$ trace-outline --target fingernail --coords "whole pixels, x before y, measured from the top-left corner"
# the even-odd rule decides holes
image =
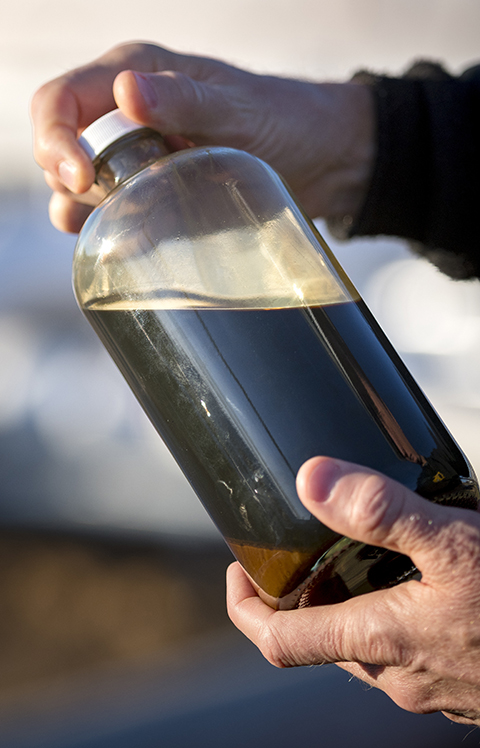
[[[138,89],[143,98],[144,98],[145,102],[149,108],[155,108],[158,102],[155,90],[150,81],[143,75],[138,73],[134,73]]]
[[[61,161],[58,167],[58,174],[61,181],[66,187],[72,191],[75,191],[76,186],[77,182],[77,166],[71,162],[67,161]]]
[[[312,502],[321,503],[327,501],[330,496],[332,490],[342,474],[342,469],[338,462],[332,459],[327,458],[320,461],[307,476],[305,484],[305,493],[307,498]]]

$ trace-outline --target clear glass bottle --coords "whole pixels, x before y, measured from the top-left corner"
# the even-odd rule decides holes
[[[379,328],[353,286],[280,177],[269,166],[253,156],[230,148],[204,147],[168,154],[159,133],[131,124],[115,111],[91,126],[82,136],[82,144],[91,153],[104,199],[87,220],[78,239],[74,262],[74,286],[78,303],[100,337],[227,542],[265,601],[280,609],[339,601],[410,578],[416,571],[408,558],[337,535],[310,515],[296,497],[295,476],[303,462],[314,455],[330,455],[374,468],[434,501],[476,508],[480,497],[471,466]]]

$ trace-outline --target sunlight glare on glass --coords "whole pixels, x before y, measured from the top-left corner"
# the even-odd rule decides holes
[[[296,295],[300,300],[303,304],[304,300],[304,294],[302,289],[297,284],[293,284],[293,289]]]

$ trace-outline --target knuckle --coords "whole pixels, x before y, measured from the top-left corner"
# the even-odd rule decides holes
[[[121,61],[125,58],[141,56],[149,45],[146,43],[134,41],[135,42],[121,42],[114,45],[108,51],[105,56],[110,58],[117,59]]]
[[[393,699],[398,706],[406,711],[418,714],[424,714],[432,711],[431,701],[424,687],[409,684],[409,686],[394,695]]]
[[[264,625],[260,633],[259,640],[259,648],[266,659],[273,665],[278,668],[285,668],[290,667],[296,664],[292,659],[285,645],[282,630],[272,623],[269,623]]]
[[[472,524],[461,521],[457,521],[447,525],[444,530],[444,541],[445,551],[448,555],[449,562],[454,566],[461,561],[463,567],[478,571],[478,567],[480,564],[480,528]]]
[[[37,137],[34,142],[33,149],[33,154],[36,161],[43,168],[51,150],[50,144],[42,137]]]
[[[30,104],[30,112],[33,118],[36,114],[36,112],[41,111],[45,98],[48,96],[52,86],[52,81],[49,81],[38,88],[33,95]]]
[[[180,71],[177,70],[173,71],[168,71],[164,74],[169,77],[172,82],[181,94],[184,95],[187,100],[192,100],[200,104],[203,102],[203,87],[200,82],[197,81],[191,77]]]
[[[375,629],[366,632],[365,643],[365,655],[368,661],[374,663],[388,664],[388,666],[400,667],[404,667],[408,659],[408,655],[405,648],[400,641],[393,638],[390,633],[382,633]]]
[[[374,605],[364,614],[361,627],[363,634],[363,661],[391,667],[409,668],[413,660],[413,649],[410,637],[403,625],[399,625],[399,620],[404,620],[403,606],[386,602],[380,597]],[[351,636],[355,637],[355,631],[351,630]]]
[[[358,533],[370,537],[374,543],[381,544],[386,538],[392,525],[401,513],[403,505],[402,494],[398,487],[386,477],[376,474],[368,475],[352,498],[350,519],[353,526]]]
[[[124,55],[127,52],[135,52],[140,43],[137,42],[120,42],[115,44],[108,50],[107,54],[114,55],[120,54]]]
[[[456,631],[457,645],[461,652],[469,652],[471,653],[480,651],[480,626],[478,622],[478,612],[475,619],[471,614],[467,615],[465,621],[456,627]],[[480,605],[477,606],[480,610]]]
[[[439,687],[443,692],[444,686],[440,688],[438,679],[432,675],[428,667],[423,667],[417,664],[399,674],[387,690],[388,693],[394,702],[401,708],[409,712],[420,714],[426,714],[439,710]]]
[[[472,522],[473,517],[463,517],[458,520],[458,513],[450,522],[448,517],[439,529],[436,538],[436,557],[435,576],[450,585],[454,583],[457,599],[467,596],[471,604],[476,600],[480,607],[480,595],[478,589],[478,571],[480,567],[480,528],[477,522]],[[465,512],[470,510],[455,510]]]

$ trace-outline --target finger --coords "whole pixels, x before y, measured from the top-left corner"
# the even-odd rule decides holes
[[[444,675],[442,677],[424,667],[414,665],[410,668],[373,666],[360,663],[337,663],[339,667],[370,686],[384,691],[398,706],[407,711],[422,714],[442,712],[453,721],[465,724],[480,724],[479,691],[477,685],[473,686],[464,680]]]
[[[454,575],[460,575],[465,579],[476,576],[473,572],[480,562],[480,523],[478,514],[469,510],[437,505],[424,499],[393,480],[366,468],[326,457],[315,457],[302,466],[297,477],[297,491],[304,505],[322,522],[337,532],[365,543],[384,547],[410,556],[417,567],[430,579],[451,582]]]
[[[144,74],[137,71],[127,70],[119,74],[114,83],[114,94],[117,105],[127,116],[135,121],[149,126],[165,135],[179,134],[198,144],[239,145],[244,127],[243,123],[246,118],[255,118],[255,113],[248,102],[244,101],[241,91],[230,86],[219,85],[193,78],[179,71],[164,71],[154,74]],[[232,68],[232,77],[236,74]]]
[[[71,191],[82,192],[89,188],[94,178],[94,172],[89,159],[76,141],[79,132],[100,116],[115,108],[115,102],[112,89],[114,79],[121,70],[133,66],[150,71],[155,70],[158,51],[155,45],[131,44],[114,48],[98,59],[42,86],[33,97],[31,105],[31,114],[34,132],[34,155],[40,166],[53,174]]]
[[[239,564],[233,564],[227,572],[227,591],[228,611],[233,623],[255,643],[269,662],[280,668],[302,665],[316,665],[334,662],[353,676],[373,687],[383,689],[401,709],[418,713],[447,712],[455,722],[475,723],[479,719],[478,706],[478,686],[467,682],[451,669],[451,676],[426,667],[427,642],[420,643],[409,635],[419,618],[420,602],[411,591],[420,591],[421,584],[411,582],[393,589],[370,594],[337,605],[290,611],[273,611],[258,598]],[[402,623],[401,627],[396,624],[399,619]]]
[[[79,132],[98,118],[116,107],[112,89],[115,78],[122,71],[132,69],[147,73],[168,69],[184,71],[193,75],[208,75],[223,65],[217,61],[177,54],[153,44],[133,43],[116,46],[96,60],[47,83],[36,92],[31,102],[31,114],[34,132],[34,155],[40,166],[58,177],[60,181],[72,191],[79,193],[88,189],[93,180],[93,172],[90,162],[76,142]]]
[[[460,710],[454,711],[442,711],[442,714],[452,721],[459,724],[470,725],[475,725],[480,726],[480,712],[478,709],[464,710]]]
[[[402,664],[409,655],[409,649],[404,632],[404,628],[400,629],[392,612],[403,608],[404,589],[388,590],[353,599],[341,604],[287,611],[274,611],[257,596],[240,564],[235,563],[227,571],[227,609],[232,622],[257,646],[268,661],[278,667],[358,661],[382,666]]]
[[[86,204],[75,201],[66,195],[58,193],[54,193],[50,199],[49,210],[50,220],[54,227],[61,231],[69,233],[78,233],[86,219],[92,210],[92,207]]]
[[[32,103],[32,117],[34,128],[34,155],[37,162],[42,168],[49,172],[72,192],[85,192],[94,181],[94,170],[90,159],[76,141],[80,118],[80,105],[74,93],[58,84],[51,84],[38,92]]]
[[[95,206],[102,200],[105,195],[104,192],[100,186],[94,183],[88,191],[80,194],[73,193],[69,190],[53,175],[48,172],[44,173],[46,183],[51,189],[53,193],[58,193],[65,196],[74,201],[86,204],[86,205]]]

